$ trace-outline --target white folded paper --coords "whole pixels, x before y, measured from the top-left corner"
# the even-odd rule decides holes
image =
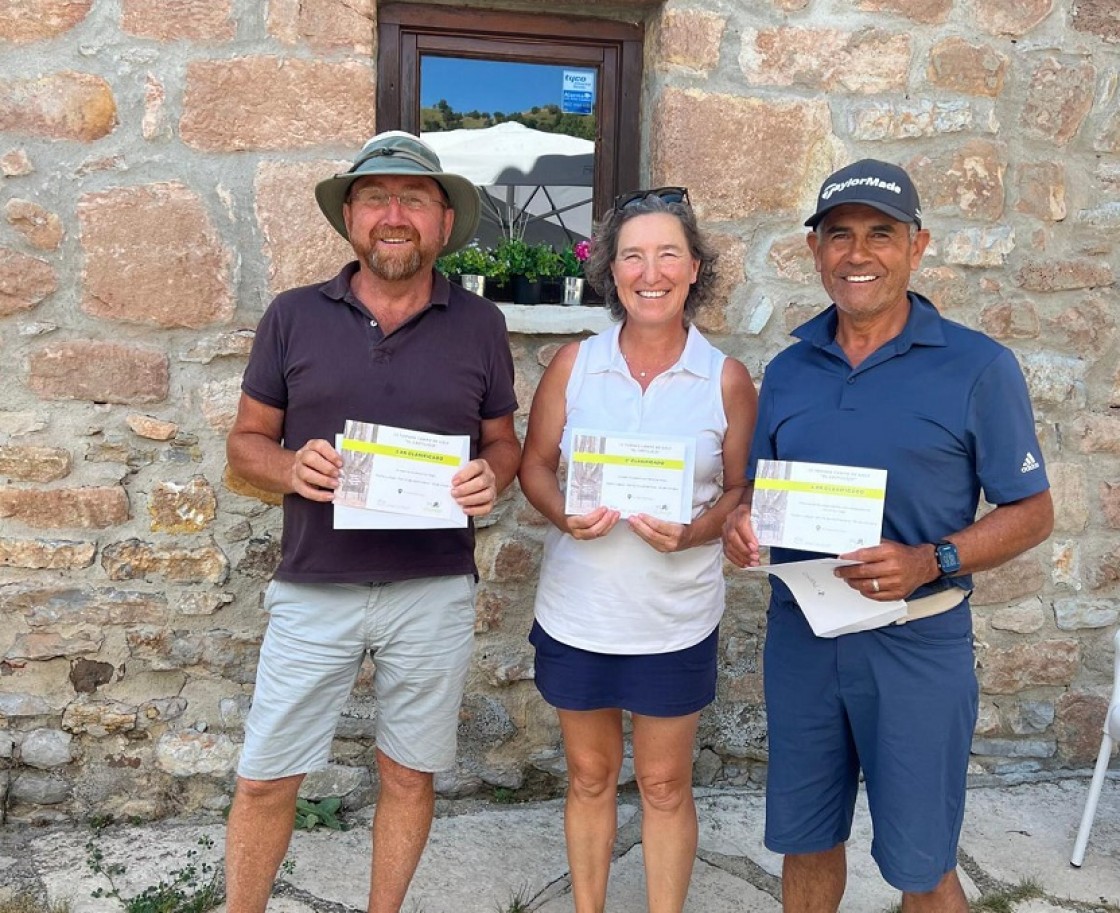
[[[824,558],[796,562],[745,568],[749,572],[766,573],[780,578],[791,591],[816,636],[827,638],[868,630],[889,624],[906,614],[907,606],[903,600],[881,601],[869,599],[833,573],[837,567],[854,565],[860,562],[830,558]]]
[[[791,461],[761,460],[757,462],[752,503],[752,524],[760,544],[807,551],[840,554],[860,548],[878,545],[881,539],[887,472],[880,469]]]

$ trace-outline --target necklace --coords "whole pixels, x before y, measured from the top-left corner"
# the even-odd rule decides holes
[[[667,361],[662,362],[646,370],[640,370],[632,363],[629,357],[623,352],[623,357],[632,373],[636,373],[640,379],[645,379],[651,373],[657,375],[675,363],[680,357],[679,353]]]

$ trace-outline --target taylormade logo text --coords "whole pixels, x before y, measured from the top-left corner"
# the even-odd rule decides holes
[[[858,186],[869,186],[879,188],[900,195],[903,189],[895,182],[885,181],[875,177],[863,177],[861,178],[852,178],[842,182],[829,184],[822,190],[820,196],[821,200],[827,200],[836,193]]]

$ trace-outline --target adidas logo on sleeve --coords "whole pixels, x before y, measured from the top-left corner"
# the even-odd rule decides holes
[[[1040,468],[1040,464],[1031,452],[1028,451],[1021,465],[1021,473],[1027,473],[1036,470]]]

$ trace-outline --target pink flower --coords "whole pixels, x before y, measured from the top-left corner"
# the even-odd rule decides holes
[[[581,262],[581,263],[587,260],[590,255],[591,249],[591,242],[588,240],[584,240],[577,243],[573,246],[573,251],[577,260]]]

